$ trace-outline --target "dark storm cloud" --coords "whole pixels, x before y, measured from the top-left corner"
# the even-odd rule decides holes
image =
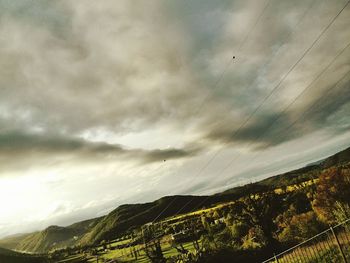
[[[10,155],[11,153],[15,156],[35,155],[35,153],[43,153],[49,155],[57,153],[57,154],[66,153],[79,153],[88,155],[113,153],[115,155],[121,155],[129,152],[118,145],[114,145],[103,143],[93,143],[78,139],[74,139],[59,137],[51,137],[44,135],[31,135],[13,132],[11,133],[0,134],[0,151],[1,155]]]
[[[295,45],[300,44],[292,38],[288,45],[287,53],[281,53],[277,57],[272,51],[271,62],[265,63],[263,58],[259,63],[261,72],[254,72],[254,67],[247,68],[241,75],[240,68],[235,67],[235,71],[241,76],[246,76],[246,82],[241,78],[229,77],[232,89],[226,89],[222,96],[225,102],[225,97],[231,100],[232,111],[237,113],[237,117],[232,117],[230,122],[227,119],[204,123],[206,131],[204,137],[209,140],[231,145],[235,143],[244,143],[250,147],[267,148],[321,130],[326,129],[331,133],[337,134],[342,132],[349,126],[346,111],[349,107],[349,83],[345,81],[339,83],[335,92],[327,93],[341,78],[347,75],[350,68],[350,52],[348,46],[350,42],[350,36],[347,27],[349,23],[347,16],[350,12],[348,8],[344,10],[339,19],[324,35],[311,51],[307,52],[305,56],[281,83],[277,85],[278,81],[282,79],[288,70],[302,55],[332,19],[331,13],[337,14],[341,8],[341,4],[327,7],[328,13],[321,9],[328,17],[319,27],[306,20],[303,26],[309,28],[306,32],[312,32],[313,37],[296,49]],[[269,40],[278,40],[268,31],[262,30]],[[276,86],[277,88],[268,100],[263,100]],[[273,18],[267,23],[263,23],[262,27],[266,27],[269,23],[277,21]],[[317,107],[312,110],[308,109],[317,102]],[[244,93],[240,92],[243,86],[245,88]],[[340,41],[334,44],[334,39],[338,39]],[[244,85],[248,82],[253,85]],[[263,73],[264,79],[259,75]],[[260,42],[256,47],[261,47]],[[249,71],[251,76],[247,77]],[[289,68],[285,66],[289,63]],[[332,65],[328,69],[327,65]]]
[[[249,143],[252,147],[256,146],[260,149],[275,146],[279,144],[308,134],[323,129],[328,129],[335,134],[345,132],[350,126],[349,112],[350,106],[350,81],[348,75],[341,78],[338,83],[332,83],[325,88],[323,93],[319,94],[310,101],[302,111],[291,108],[289,111],[278,111],[267,114],[261,114],[248,124],[243,126],[239,126],[235,129],[230,126],[221,127],[221,129],[215,129],[209,132],[206,136],[209,140],[220,141],[227,144],[234,143]]]
[[[13,132],[13,133],[0,134],[0,162],[2,167],[9,167],[11,163],[18,164],[29,159],[31,164],[24,162],[29,166],[35,165],[35,158],[39,159],[41,158],[45,160],[52,158],[54,160],[58,156],[70,155],[70,158],[81,158],[95,161],[114,158],[116,160],[131,160],[138,161],[142,163],[162,162],[166,160],[186,158],[196,155],[199,150],[194,148],[188,149],[174,149],[176,148],[147,150],[141,149],[128,149],[116,144],[111,144],[94,142],[90,142],[80,139],[74,139],[59,137],[52,137],[40,135],[31,135]]]
[[[348,74],[341,83],[339,83],[336,87],[335,84],[330,85],[329,89],[335,89],[328,93],[324,95],[321,94],[319,98],[315,102],[314,107],[307,111],[303,118],[313,123],[317,127],[322,127],[326,126],[331,128],[338,132],[343,132],[345,127],[349,128],[350,122],[349,114],[350,100],[350,74]],[[349,68],[350,71],[350,65]]]

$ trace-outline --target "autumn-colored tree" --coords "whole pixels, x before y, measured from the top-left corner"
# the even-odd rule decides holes
[[[300,214],[293,215],[284,222],[284,226],[282,232],[278,236],[280,241],[285,242],[296,242],[294,243],[300,242],[315,235],[321,231],[323,226],[317,219],[316,214],[312,211]]]
[[[242,246],[243,249],[255,249],[263,247],[266,245],[266,238],[263,232],[259,226],[251,228],[248,232],[247,235],[242,238],[243,243]]]
[[[321,174],[317,185],[317,189],[314,201],[313,202],[313,207],[315,211],[319,217],[323,222],[331,224],[345,219],[350,217],[350,173],[350,169],[331,168]]]

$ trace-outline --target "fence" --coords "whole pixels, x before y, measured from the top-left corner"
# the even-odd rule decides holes
[[[345,221],[318,234],[313,237],[270,258],[262,262],[264,263],[329,263],[333,262],[342,263],[350,263],[350,219]]]

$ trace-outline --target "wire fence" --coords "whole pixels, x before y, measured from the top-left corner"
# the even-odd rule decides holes
[[[264,263],[331,263],[335,262],[340,263],[350,263],[350,219],[349,219],[316,235],[311,238],[272,257],[262,262]]]

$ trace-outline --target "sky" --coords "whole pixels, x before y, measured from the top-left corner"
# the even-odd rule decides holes
[[[166,195],[183,194],[210,194],[304,166],[333,154],[350,146],[350,7],[345,0],[216,0],[157,0],[151,1],[115,0],[0,0],[0,236],[43,229],[50,225],[68,225],[77,221],[104,215],[121,204],[151,201]]]

